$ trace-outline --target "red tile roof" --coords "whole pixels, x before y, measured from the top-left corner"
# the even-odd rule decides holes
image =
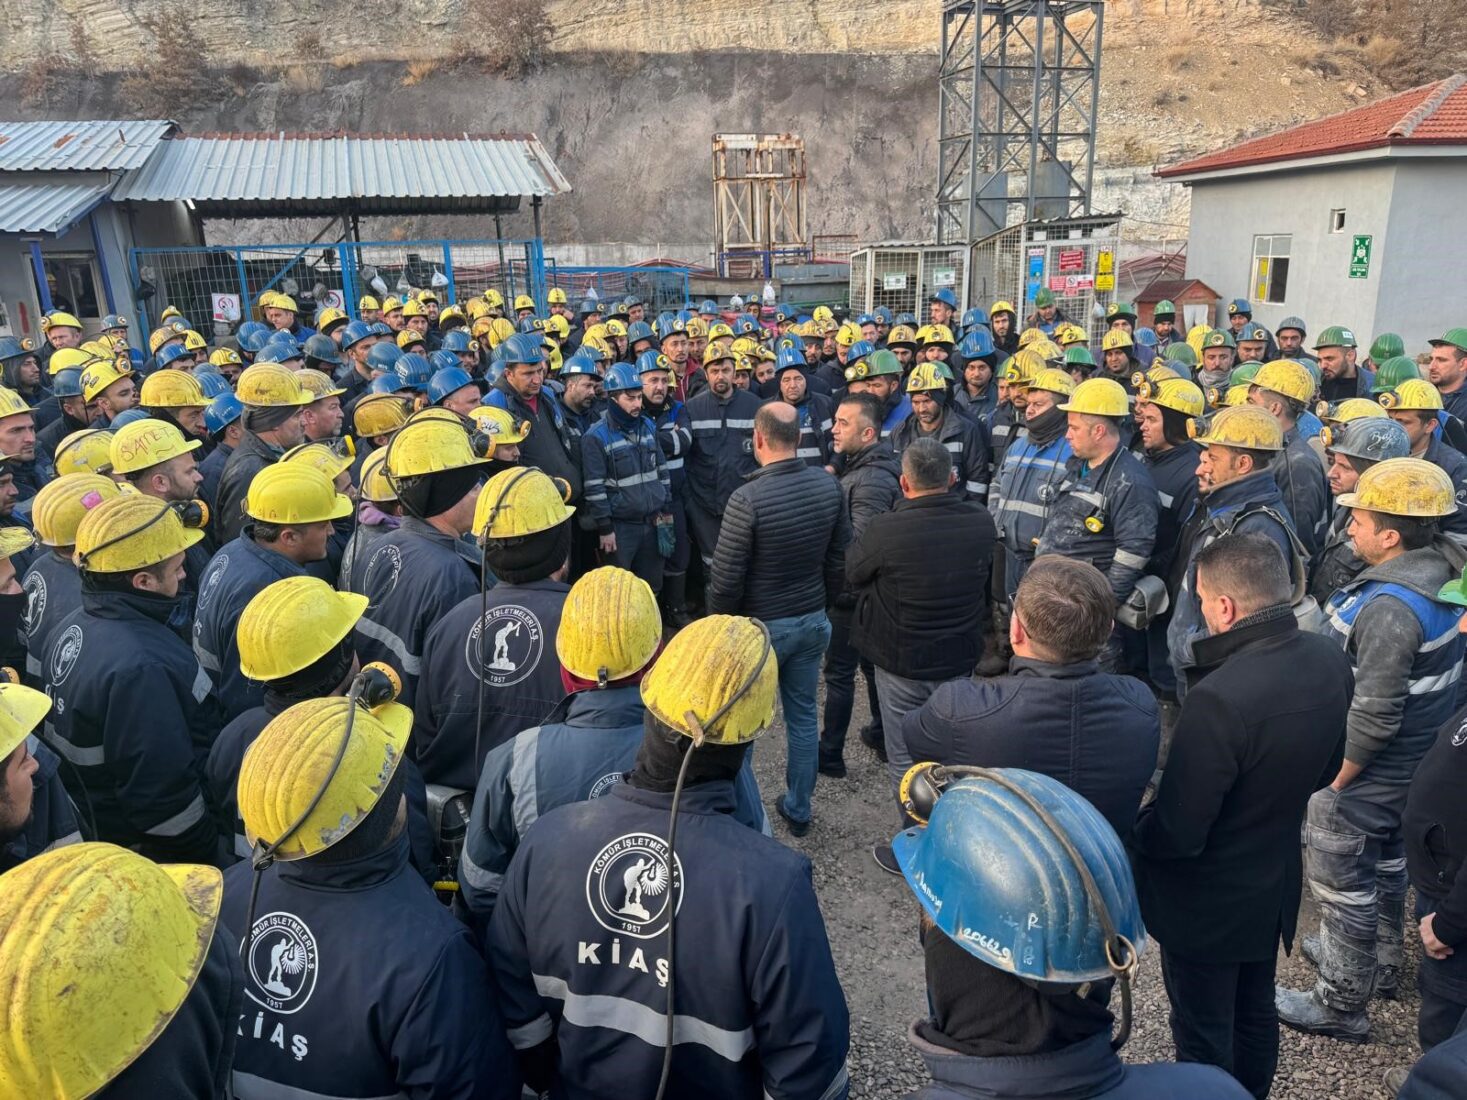
[[[1393,95],[1382,100],[1162,168],[1155,174],[1161,177],[1183,176],[1281,161],[1300,160],[1384,147],[1439,144],[1467,144],[1467,75],[1456,74],[1442,80]]]

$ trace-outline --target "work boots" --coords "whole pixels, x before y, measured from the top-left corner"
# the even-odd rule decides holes
[[[1321,1001],[1315,990],[1295,990],[1277,987],[1275,1001],[1280,1023],[1297,1031],[1355,1042],[1366,1042],[1369,1038],[1369,1019],[1364,1009],[1351,1011],[1332,1008]]]
[[[661,591],[662,605],[667,623],[677,629],[688,626],[693,620],[686,607],[686,573],[665,573]]]
[[[1378,965],[1376,969],[1372,996],[1389,1000],[1397,1000],[1399,992],[1399,970],[1395,967]],[[1316,968],[1320,967],[1321,947],[1319,936],[1304,936],[1300,942],[1301,955]]]

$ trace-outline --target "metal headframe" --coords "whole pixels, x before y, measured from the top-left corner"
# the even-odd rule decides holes
[[[945,0],[939,90],[939,168],[936,230],[938,243],[973,243],[1013,222],[1089,215],[1099,91],[1104,0]]]
[[[715,207],[716,260],[720,275],[727,277],[769,277],[775,263],[808,262],[812,256],[806,209],[806,157],[803,139],[795,134],[721,134],[713,134],[713,172]]]

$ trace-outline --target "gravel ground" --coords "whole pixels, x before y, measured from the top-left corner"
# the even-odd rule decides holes
[[[757,743],[755,766],[777,838],[811,857],[815,884],[851,1014],[850,1072],[853,1098],[900,1098],[926,1079],[922,1063],[906,1041],[907,1028],[925,1009],[922,957],[916,938],[918,908],[903,880],[880,871],[870,855],[872,843],[895,832],[896,814],[887,794],[885,769],[855,735],[868,716],[863,689],[858,682],[857,709],[846,751],[848,777],[840,781],[820,777],[815,794],[813,828],[803,839],[792,838],[773,811],[773,799],[783,791],[785,748],[782,723]],[[1384,1070],[1416,1059],[1415,1022],[1418,998],[1415,992],[1416,940],[1408,928],[1408,958],[1401,1001],[1371,1002],[1372,1042],[1360,1045],[1306,1036],[1282,1028],[1280,1065],[1271,1096],[1280,1100],[1375,1100],[1389,1096],[1382,1084]],[[1133,1034],[1122,1055],[1130,1062],[1171,1060],[1174,1054],[1167,1022],[1167,1002],[1154,943],[1143,957],[1136,990]],[[1280,982],[1303,988],[1314,981],[1314,969],[1298,955],[1280,959]],[[1306,891],[1300,930],[1315,930],[1318,920]]]

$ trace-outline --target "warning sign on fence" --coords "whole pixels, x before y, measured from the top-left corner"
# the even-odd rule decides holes
[[[345,300],[343,294],[340,290],[329,290],[325,295],[320,304],[323,308],[329,308],[343,310],[345,309]]]
[[[228,323],[240,320],[241,314],[240,296],[236,294],[227,294],[215,293],[211,295],[213,320]]]

